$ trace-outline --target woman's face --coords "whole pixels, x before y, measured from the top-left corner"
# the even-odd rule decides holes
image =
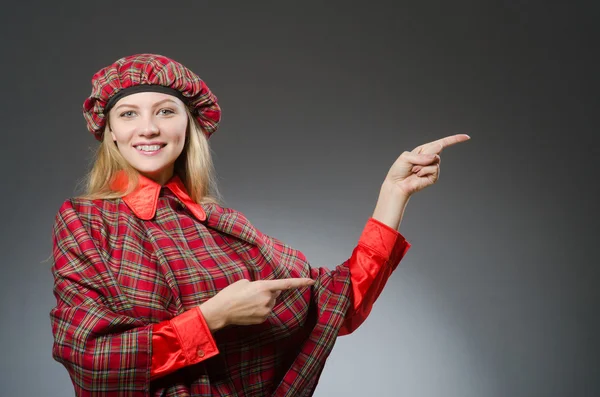
[[[188,119],[184,103],[179,99],[171,95],[154,92],[143,92],[129,95],[119,100],[109,112],[111,138],[116,142],[119,150],[126,161],[143,175],[162,185],[170,179],[174,171],[174,163],[183,150],[185,142]]]

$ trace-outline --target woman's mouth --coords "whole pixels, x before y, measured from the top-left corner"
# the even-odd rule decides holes
[[[133,147],[140,153],[144,155],[154,155],[158,153],[162,150],[162,148],[166,146],[166,144],[155,144],[151,145],[138,145]]]

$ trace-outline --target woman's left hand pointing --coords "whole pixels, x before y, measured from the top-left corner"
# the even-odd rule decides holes
[[[423,189],[433,184],[438,180],[440,173],[440,154],[444,148],[469,140],[469,136],[465,134],[458,134],[436,140],[419,146],[409,152],[407,151],[403,152],[391,167],[386,177],[386,182],[393,184],[404,196],[409,197],[414,193]]]

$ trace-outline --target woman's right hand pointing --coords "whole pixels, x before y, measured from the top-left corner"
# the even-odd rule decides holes
[[[289,278],[285,279],[248,281],[244,279],[238,281],[226,287],[210,299],[203,303],[200,308],[210,330],[215,331],[229,325],[244,325],[259,324],[265,321],[270,314],[275,304],[277,298],[283,290],[305,287],[313,285],[315,281],[309,278]]]

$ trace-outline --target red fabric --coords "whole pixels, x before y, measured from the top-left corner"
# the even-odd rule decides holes
[[[357,245],[348,261],[351,277],[353,296],[353,304],[347,314],[338,336],[350,334],[364,322],[391,274],[411,246],[398,231],[371,217],[362,232]],[[168,374],[186,366],[198,363],[219,353],[217,346],[200,310],[196,308],[173,318],[169,321],[153,325],[151,378],[154,379]],[[148,220],[154,217],[161,186],[145,178],[140,178],[139,184],[135,191],[123,199],[138,217]],[[166,185],[198,219],[203,220],[207,217],[201,207],[188,196],[180,179],[176,175]],[[125,175],[121,174],[114,185],[126,183],[123,179]]]
[[[346,314],[345,321],[338,335],[341,336],[346,335],[354,331],[364,322],[384,287],[388,279],[408,250],[412,246],[399,232],[375,219],[370,217],[363,231],[358,243],[349,261],[353,294],[353,305]]]
[[[196,364],[219,353],[218,348],[198,306],[177,316],[170,320],[153,325],[152,334],[152,353],[151,380],[163,376],[185,366]]]

